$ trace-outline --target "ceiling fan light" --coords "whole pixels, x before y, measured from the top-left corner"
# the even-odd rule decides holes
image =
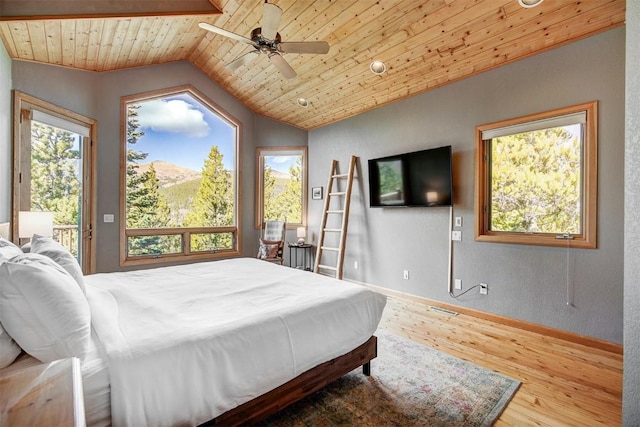
[[[372,73],[377,75],[381,75],[385,73],[387,69],[385,64],[382,61],[376,60],[370,63],[370,69]]]
[[[541,4],[543,0],[518,0],[519,5],[524,8],[532,8],[537,6]]]
[[[309,105],[309,101],[304,98],[301,97],[297,99],[297,104],[302,107],[305,108],[307,108]]]

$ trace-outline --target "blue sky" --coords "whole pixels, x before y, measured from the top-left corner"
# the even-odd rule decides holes
[[[267,166],[275,170],[285,173],[289,174],[289,166],[294,165],[297,158],[297,156],[265,156],[265,162]]]
[[[187,93],[174,96],[146,101],[140,103],[138,119],[140,126],[145,134],[132,148],[149,154],[145,162],[160,160],[168,162],[200,172],[212,146],[217,144],[223,156],[223,161],[225,168],[230,170],[234,169],[234,135],[235,129],[189,95]]]

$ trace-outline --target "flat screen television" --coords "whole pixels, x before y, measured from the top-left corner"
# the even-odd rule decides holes
[[[452,206],[453,199],[452,190],[452,153],[451,146],[441,147],[368,160],[370,207],[425,207]]]

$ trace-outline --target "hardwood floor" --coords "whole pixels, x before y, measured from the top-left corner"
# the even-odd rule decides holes
[[[572,342],[552,334],[534,332],[506,324],[461,313],[453,315],[431,310],[427,301],[416,298],[410,299],[394,295],[389,297],[380,327],[389,331],[521,381],[522,385],[495,425],[500,426],[620,426],[622,418],[622,376],[623,360],[621,345],[586,345],[583,341]]]

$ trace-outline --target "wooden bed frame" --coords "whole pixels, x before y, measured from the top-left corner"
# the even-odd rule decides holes
[[[200,426],[227,426],[250,425],[262,420],[295,402],[313,393],[362,365],[364,375],[370,376],[370,361],[377,356],[377,336],[372,336],[368,341],[350,352],[310,369],[292,380],[269,392],[239,406]]]

